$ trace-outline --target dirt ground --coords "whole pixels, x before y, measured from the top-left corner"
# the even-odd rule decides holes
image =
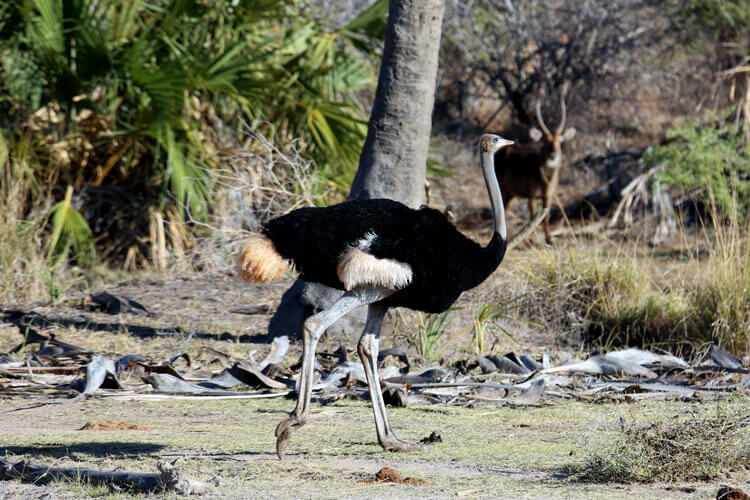
[[[144,401],[126,397],[119,399],[97,397],[62,405],[38,405],[36,398],[16,396],[6,389],[0,392],[0,453],[13,463],[25,459],[55,467],[72,466],[135,472],[156,472],[157,461],[176,459],[184,475],[203,481],[221,475],[221,483],[208,498],[229,498],[714,498],[719,485],[727,482],[750,490],[748,473],[705,483],[630,485],[581,483],[567,477],[564,467],[581,463],[588,450],[615,436],[621,418],[642,422],[669,418],[689,411],[710,412],[714,405],[673,402],[640,402],[626,405],[565,402],[516,407],[483,405],[466,408],[427,405],[390,409],[395,431],[404,439],[415,441],[436,430],[444,440],[416,453],[386,453],[377,445],[370,407],[365,401],[347,399],[313,404],[312,421],[293,436],[285,460],[279,462],[274,453],[273,429],[295,402],[284,398],[251,400],[207,400],[183,398]],[[200,364],[208,365],[209,359],[200,355],[201,346],[209,346],[238,358],[253,353],[256,359],[265,355],[269,346],[262,342],[270,313],[249,316],[229,311],[252,305],[274,306],[292,279],[266,285],[244,284],[229,273],[206,273],[193,275],[141,277],[105,288],[110,292],[136,300],[154,313],[151,317],[128,314],[113,315],[88,310],[84,295],[72,296],[56,305],[25,305],[47,320],[39,322],[40,333],[53,333],[61,340],[108,355],[142,354],[165,360],[178,352],[187,352]],[[71,498],[130,495],[80,483],[32,485],[0,481],[0,498]],[[90,420],[118,420],[150,427],[144,430],[79,430]],[[0,329],[0,352],[7,352],[23,338],[17,327],[5,323]],[[422,480],[407,484],[383,483],[370,481],[382,467],[390,467],[402,476]],[[387,329],[382,346],[403,345],[407,324],[394,329],[395,318]],[[493,280],[461,298],[466,306],[492,293],[499,282]],[[543,350],[542,339],[530,336],[515,347]],[[320,350],[334,350],[345,338],[325,339]],[[287,361],[298,359],[299,346],[294,344]],[[747,406],[747,399],[726,403],[738,407]],[[347,347],[354,348],[354,334]]]

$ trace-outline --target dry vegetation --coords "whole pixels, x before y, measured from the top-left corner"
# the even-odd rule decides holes
[[[675,401],[643,402],[632,405],[565,403],[518,408],[412,408],[395,410],[396,429],[409,438],[433,429],[443,432],[444,443],[408,456],[382,453],[372,440],[370,411],[365,403],[342,400],[322,407],[294,443],[298,452],[282,463],[272,458],[273,426],[292,403],[185,402],[141,403],[89,400],[74,406],[31,408],[29,402],[4,396],[0,386],[0,425],[6,438],[2,449],[7,457],[28,457],[48,465],[80,463],[128,470],[154,466],[157,459],[180,456],[187,470],[202,477],[225,476],[218,496],[246,496],[262,490],[268,497],[485,497],[592,498],[652,498],[713,497],[720,480],[750,484],[746,463],[750,458],[747,396],[705,405]],[[228,311],[234,306],[265,305],[273,309],[292,278],[266,287],[239,284],[233,267],[238,240],[269,217],[296,207],[339,200],[352,173],[312,162],[310,139],[292,142],[292,130],[281,125],[265,135],[252,133],[233,111],[217,118],[209,99],[186,99],[185,113],[193,115],[202,154],[217,162],[199,170],[211,193],[208,217],[192,217],[187,203],[170,195],[137,208],[115,204],[115,210],[97,216],[128,223],[101,231],[91,222],[98,257],[92,265],[79,258],[90,240],[65,239],[62,250],[54,239],[55,213],[85,213],[81,191],[65,203],[65,191],[77,153],[115,158],[120,142],[93,141],[82,133],[38,132],[24,121],[22,135],[0,130],[0,303],[65,319],[47,331],[69,342],[112,355],[187,352],[199,360],[201,347],[214,347],[238,358],[258,349],[270,315],[239,318]],[[542,246],[540,234],[509,254],[499,270],[484,284],[462,296],[454,310],[436,317],[403,310],[388,316],[383,345],[407,346],[420,365],[451,364],[483,355],[513,351],[562,360],[574,353],[629,344],[700,358],[712,344],[721,345],[750,367],[750,241],[743,199],[729,182],[728,198],[713,204],[707,188],[694,204],[701,217],[677,217],[677,230],[657,246],[649,244],[655,224],[647,201],[632,211],[630,224],[606,229],[606,221],[559,221],[556,247]],[[599,45],[604,58],[582,73],[568,113],[580,133],[567,152],[571,162],[591,154],[655,144],[699,104],[721,112],[711,136],[724,140],[729,126],[739,138],[728,147],[740,162],[746,162],[750,87],[744,73],[718,73],[744,60],[724,53],[709,64],[711,46],[742,35],[727,33],[682,44],[687,33],[659,25],[616,54]],[[482,214],[486,202],[473,151],[480,124],[503,130],[517,125],[542,90],[551,96],[574,67],[568,66],[541,79],[529,60],[513,59],[516,69],[501,65],[499,48],[487,58],[471,58],[488,50],[489,40],[460,29],[471,16],[464,11],[449,18],[436,122],[439,138],[433,159],[454,176],[432,176],[431,205],[452,212],[462,229],[484,243],[490,224]],[[143,301],[160,314],[144,319],[98,316],[85,310],[86,296],[105,287]],[[564,206],[614,178],[607,165],[564,170],[557,202]],[[634,29],[654,7],[652,2],[619,1],[587,12],[580,25],[612,20]],[[540,33],[519,25],[523,57],[536,45],[543,60],[582,50],[580,44],[556,31],[537,44],[529,40]],[[1,485],[0,496],[129,496],[84,484],[57,484],[44,491]],[[531,87],[506,109],[496,112],[515,87],[493,87],[492,75],[527,71]],[[90,419],[124,419],[154,427],[150,430],[103,433],[78,430]],[[387,485],[366,482],[382,465],[427,482],[423,485]],[[129,162],[157,163],[143,145],[132,156],[115,159],[124,177]],[[0,324],[0,353],[15,346],[24,333]],[[747,174],[725,175],[713,149],[701,161],[732,181],[748,183]],[[520,227],[528,216],[520,203],[508,217],[511,230]],[[543,33],[555,19],[552,11],[532,26]],[[693,201],[694,190],[672,187],[672,196]],[[65,147],[78,147],[65,158],[66,169],[54,167]],[[136,240],[110,242],[137,225]],[[333,351],[344,338],[328,338],[325,347]],[[649,167],[642,160],[632,166],[640,172]],[[368,101],[367,90],[355,98]],[[576,2],[579,9],[596,3]]]
[[[620,433],[613,443],[590,450],[584,464],[573,468],[570,472],[579,480],[583,481],[628,483],[684,480],[709,481],[723,476],[727,471],[744,469],[750,457],[750,419],[745,411],[728,410],[722,406],[717,406],[713,413],[701,414],[692,412],[685,415],[676,415],[670,420],[647,424],[621,421]]]

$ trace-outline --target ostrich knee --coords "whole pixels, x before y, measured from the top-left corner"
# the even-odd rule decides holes
[[[358,343],[358,353],[362,359],[370,359],[373,355],[377,356],[379,351],[379,347],[377,338],[373,335],[367,334],[361,337]]]

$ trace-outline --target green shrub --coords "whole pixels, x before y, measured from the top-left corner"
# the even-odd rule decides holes
[[[750,4],[745,0],[677,0],[676,15],[671,18],[672,22],[682,29],[689,30],[698,29],[714,37],[720,42],[735,41],[737,46],[735,48],[739,53],[744,46],[745,50],[750,48],[750,40],[747,36],[750,32]]]
[[[660,166],[658,177],[662,182],[676,185],[686,190],[700,188],[696,196],[708,206],[715,204],[722,215],[728,216],[736,207],[739,218],[743,222],[747,220],[747,207],[750,202],[750,155],[744,142],[744,133],[733,124],[724,121],[704,120],[683,125],[670,130],[667,134],[670,143],[649,149],[643,157],[648,166]]]

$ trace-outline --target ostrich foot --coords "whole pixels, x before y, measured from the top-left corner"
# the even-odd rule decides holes
[[[300,419],[293,414],[290,417],[280,422],[275,431],[275,435],[277,438],[276,447],[277,455],[280,460],[283,459],[284,455],[289,439],[295,430],[305,424],[304,420]]]

